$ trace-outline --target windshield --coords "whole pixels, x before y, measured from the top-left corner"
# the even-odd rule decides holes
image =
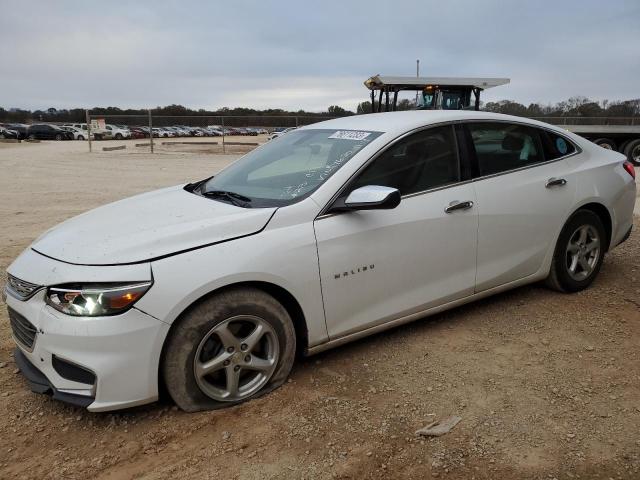
[[[260,207],[283,206],[297,202],[314,191],[360,150],[382,134],[382,132],[324,129],[304,129],[289,132],[251,152],[193,191],[219,201],[234,203],[234,196],[243,200],[241,207]]]

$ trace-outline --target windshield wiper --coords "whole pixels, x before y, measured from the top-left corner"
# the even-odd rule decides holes
[[[248,207],[251,201],[250,198],[240,194],[234,192],[221,190],[214,190],[210,191],[203,191],[202,194],[203,196],[207,196],[215,198],[225,198],[231,203],[236,206],[243,207]]]

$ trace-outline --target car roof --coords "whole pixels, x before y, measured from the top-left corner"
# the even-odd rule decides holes
[[[386,112],[342,117],[301,127],[301,129],[335,129],[358,130],[384,132],[396,135],[424,126],[444,122],[471,120],[508,121],[526,123],[536,126],[540,126],[558,131],[562,131],[561,129],[552,125],[522,117],[488,112],[461,110],[412,110],[408,111]]]

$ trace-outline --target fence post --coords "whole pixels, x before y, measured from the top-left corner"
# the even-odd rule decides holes
[[[225,127],[224,116],[221,117],[222,125],[222,140],[223,154],[226,153],[225,138]]]
[[[297,129],[299,125],[298,119],[298,116],[295,116],[295,125]]]
[[[89,152],[91,153],[92,152],[91,131],[91,127],[89,110],[84,111],[86,112],[87,135],[88,142],[89,148]]]
[[[153,155],[154,151],[154,144],[152,128],[152,116],[151,111],[152,110],[148,109],[148,119],[149,133],[150,147],[150,151]]]

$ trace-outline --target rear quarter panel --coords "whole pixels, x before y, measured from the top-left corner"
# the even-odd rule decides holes
[[[582,153],[567,159],[567,163],[570,169],[570,174],[577,185],[577,202],[575,210],[589,203],[600,203],[606,207],[611,217],[612,223],[611,247],[616,246],[633,224],[633,212],[636,195],[636,187],[634,179],[623,168],[625,157],[618,153],[597,146],[583,140],[579,143],[583,149]]]

